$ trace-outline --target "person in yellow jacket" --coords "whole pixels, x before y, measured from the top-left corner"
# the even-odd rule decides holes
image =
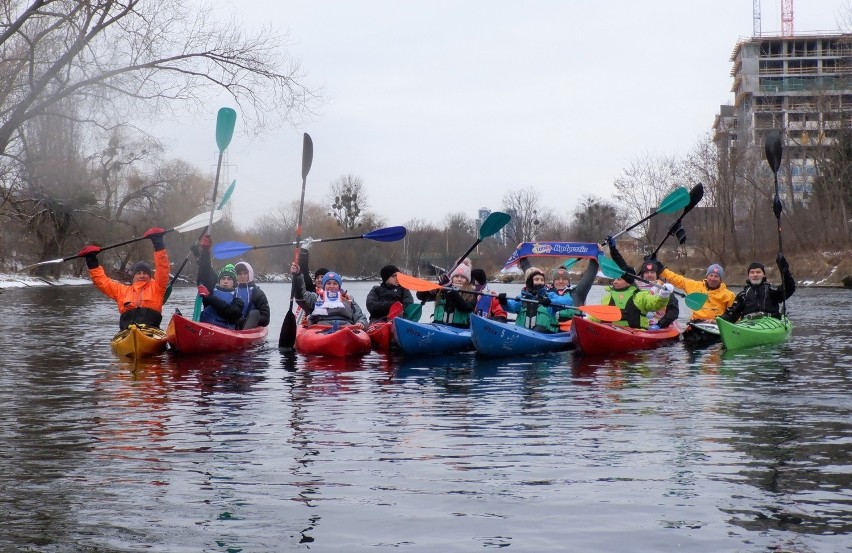
[[[145,261],[136,262],[131,268],[132,282],[128,285],[107,277],[103,268],[99,266],[97,255],[102,249],[95,245],[86,246],[77,254],[84,257],[93,283],[104,295],[116,301],[120,315],[119,325],[122,330],[133,324],[142,324],[158,328],[162,320],[162,309],[169,280],[170,264],[163,240],[165,230],[154,226],[143,235],[150,239],[154,247],[154,269]]]
[[[693,311],[691,321],[709,321],[714,322],[716,317],[722,315],[733,303],[736,296],[732,291],[728,290],[726,285],[723,281],[724,269],[718,264],[712,264],[707,268],[706,275],[703,281],[689,279],[666,268],[659,261],[655,259],[661,269],[659,276],[688,294],[698,292],[707,294],[707,300],[701,309]]]

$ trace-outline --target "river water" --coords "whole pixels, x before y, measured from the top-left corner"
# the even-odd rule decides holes
[[[264,287],[274,310],[267,348],[233,356],[171,357],[134,364],[116,360],[107,343],[118,327],[115,306],[90,286],[9,290],[0,295],[1,387],[0,551],[95,552],[386,551],[473,551],[504,547],[516,551],[852,552],[852,344],[852,293],[837,289],[801,289],[787,304],[796,329],[788,344],[729,353],[716,346],[690,352],[679,343],[654,351],[612,358],[582,358],[570,352],[504,360],[480,359],[471,354],[410,359],[373,354],[359,361],[332,361],[283,356],[275,347],[289,296],[289,285],[268,283]],[[194,290],[179,289],[168,305],[190,311]],[[361,305],[371,284],[357,283],[349,287]],[[599,299],[603,290],[595,286],[589,300]]]

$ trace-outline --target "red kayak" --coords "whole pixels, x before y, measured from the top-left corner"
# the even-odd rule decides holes
[[[184,354],[226,352],[244,349],[265,342],[268,330],[266,326],[245,330],[234,330],[217,326],[209,323],[196,322],[174,313],[167,329],[167,339],[172,349]]]
[[[347,357],[368,354],[371,350],[371,339],[367,332],[357,325],[347,326],[340,326],[335,331],[331,325],[312,325],[308,327],[299,327],[297,334],[295,344],[296,351],[303,354],[336,357]]]
[[[577,350],[588,355],[597,355],[628,352],[632,351],[650,349],[679,340],[681,332],[676,322],[665,329],[651,330],[638,329],[601,322],[593,322],[584,317],[574,317],[571,329],[573,342]]]
[[[392,321],[371,323],[367,330],[374,350],[386,353],[390,351],[391,349],[393,334],[393,325]]]

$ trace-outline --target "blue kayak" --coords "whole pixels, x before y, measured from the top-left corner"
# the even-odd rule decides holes
[[[395,317],[394,322],[394,332],[401,350],[406,354],[412,355],[453,353],[472,350],[473,346],[470,329],[463,329],[437,323],[424,323],[409,321],[401,317]]]
[[[558,351],[569,349],[573,345],[570,332],[562,332],[550,334],[538,332],[510,323],[504,323],[491,320],[472,314],[471,321],[472,340],[478,354],[491,357],[513,356]]]

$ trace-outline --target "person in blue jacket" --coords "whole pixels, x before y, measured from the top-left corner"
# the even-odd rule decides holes
[[[508,299],[505,293],[498,294],[498,299],[507,311],[517,313],[515,324],[541,333],[554,333],[559,332],[559,312],[566,308],[574,307],[574,303],[570,294],[561,295],[548,288],[544,272],[536,267],[530,267],[525,274],[525,286],[522,290],[519,299]]]

